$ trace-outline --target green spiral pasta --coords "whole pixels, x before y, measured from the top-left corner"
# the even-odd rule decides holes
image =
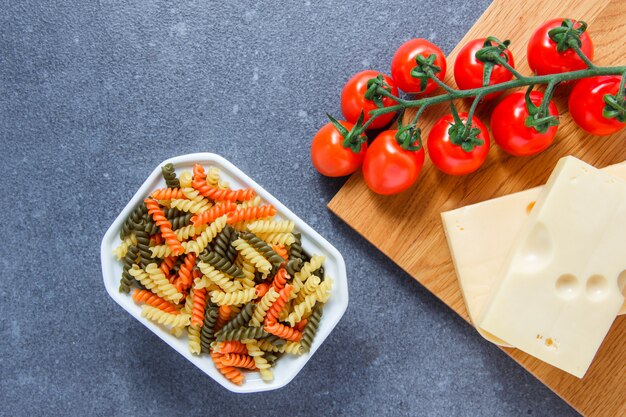
[[[128,272],[136,261],[138,256],[138,251],[137,246],[133,245],[128,248],[125,256],[122,261],[123,269],[122,276],[120,280],[119,292],[129,293],[131,285],[136,282],[135,278]]]
[[[150,239],[149,235],[145,230],[145,223],[134,223],[134,232],[136,236],[137,242],[137,247],[139,251],[140,259],[140,265],[144,268],[149,264],[153,262],[152,256],[152,252],[150,250]]]
[[[213,251],[223,258],[226,259],[232,263],[234,263],[238,253],[236,249],[234,248],[233,243],[238,237],[238,232],[229,225],[227,225],[222,230],[215,238],[212,243]]]
[[[186,226],[190,225],[191,221],[192,213],[187,213],[179,211],[176,209],[169,209],[169,212],[175,213],[177,214],[171,215],[166,214],[166,216],[170,222],[173,230],[179,229]]]
[[[205,249],[199,256],[201,260],[212,265],[212,266],[226,274],[238,278],[245,278],[243,271],[238,267],[234,265],[227,259],[222,257],[215,252]]]
[[[287,272],[293,277],[295,274],[301,270],[303,263],[302,259],[298,258],[293,258],[295,259],[290,259],[287,263],[286,268]]]
[[[168,188],[180,188],[180,182],[176,176],[175,169],[172,163],[168,163],[161,167],[162,175],[165,181]]]
[[[273,365],[279,357],[279,356],[274,353],[269,352],[265,351],[263,356],[266,361],[271,365]]]
[[[277,270],[284,261],[284,259],[274,251],[270,245],[251,232],[246,232],[241,235],[242,239],[246,240],[250,246],[258,252],[272,264],[274,270]]]
[[[305,259],[303,255],[303,249],[301,245],[301,234],[299,233],[293,233],[294,238],[295,238],[294,242],[290,245],[289,250],[289,258],[292,259],[299,259],[303,262],[304,262],[309,259]]]
[[[311,315],[308,319],[307,323],[302,333],[302,338],[300,342],[303,352],[309,352],[314,338],[318,328],[322,316],[323,310],[321,303],[314,310]]]
[[[141,222],[141,220],[147,213],[147,209],[144,203],[142,202],[137,205],[123,224],[120,233],[120,239],[123,240],[127,236],[133,231],[133,224]]]
[[[247,324],[250,320],[257,306],[252,303],[248,303],[241,309],[239,313],[225,325],[216,335],[218,338],[221,333],[231,331],[239,328]]]
[[[205,313],[203,325],[200,336],[201,350],[206,353],[210,353],[211,344],[215,339],[214,329],[218,316],[218,307],[213,306],[206,308]]]
[[[220,342],[230,340],[255,339],[259,339],[265,337],[269,335],[263,328],[257,327],[240,327],[240,328],[227,332],[221,332],[217,337],[216,335],[216,340]]]

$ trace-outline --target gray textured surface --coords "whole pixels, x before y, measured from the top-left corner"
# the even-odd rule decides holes
[[[328,1],[291,2],[278,8],[269,4],[147,1],[50,1],[4,1],[0,11],[0,131],[4,197],[0,203],[2,278],[0,282],[0,415],[275,415],[478,416],[575,415],[574,411],[497,349],[484,341],[462,320],[324,208],[343,182],[319,177],[309,163],[308,144],[327,111],[337,114],[340,88],[350,75],[365,68],[386,69],[396,46],[414,36],[428,37],[448,52],[488,5],[488,0],[455,1],[444,7],[433,2],[398,2],[346,1],[335,7]],[[291,384],[277,392],[249,395],[230,394],[182,358],[109,299],[101,282],[98,244],[108,226],[155,165],[167,157],[197,151],[216,151],[232,161],[331,241],[346,256],[351,296],[349,310],[328,340]]]

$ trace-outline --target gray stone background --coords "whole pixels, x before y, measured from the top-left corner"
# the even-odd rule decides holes
[[[495,347],[484,341],[471,327],[326,209],[326,204],[345,181],[320,177],[310,164],[308,147],[313,134],[325,121],[325,111],[338,115],[340,89],[351,74],[369,68],[387,71],[395,47],[415,36],[428,38],[449,52],[489,4],[489,0],[377,2],[373,1],[221,2],[195,1],[68,1],[4,0],[0,8],[0,136],[4,199],[0,200],[2,278],[0,282],[0,416],[75,415],[220,415],[527,416],[569,416],[577,413]],[[322,234],[342,252],[347,261],[351,302],[344,318],[297,378],[281,391],[238,396],[228,392],[180,356],[115,304],[103,290],[98,246],[105,231],[151,170],[164,158],[197,151],[217,152],[232,161]]]

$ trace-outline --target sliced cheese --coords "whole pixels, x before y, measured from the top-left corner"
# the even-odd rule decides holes
[[[560,160],[519,233],[515,244],[505,261],[497,282],[478,321],[481,328],[521,350],[580,378],[585,374],[624,301],[618,282],[626,271],[626,182],[572,157],[567,157]]]
[[[515,243],[518,234],[544,186],[541,186],[446,212],[442,213],[442,218],[457,277],[471,321],[476,327],[476,322],[482,311],[491,289],[495,283],[496,277],[502,268],[506,257]],[[602,170],[626,181],[626,162],[607,167]],[[504,346],[511,346],[477,326],[477,331],[490,342]],[[619,313],[626,314],[626,300]]]

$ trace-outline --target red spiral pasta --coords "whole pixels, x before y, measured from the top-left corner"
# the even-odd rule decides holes
[[[151,193],[150,195],[153,199],[158,200],[165,200],[182,199],[186,198],[181,189],[177,188],[161,188],[163,189],[158,189]]]
[[[175,314],[179,314],[179,312],[174,305],[148,290],[143,290],[135,289],[132,295],[133,300],[138,303],[144,303],[150,305],[163,311],[169,313]]]
[[[299,331],[302,332],[308,322],[308,319],[305,318],[295,324],[294,328]]]
[[[231,366],[239,368],[249,369],[252,370],[256,370],[255,362],[254,362],[253,358],[246,354],[226,353],[221,359],[222,364],[226,366]]]
[[[279,291],[285,287],[287,280],[291,278],[289,274],[287,272],[285,268],[280,268],[278,272],[277,272],[271,285],[275,288],[276,291]]]
[[[257,295],[258,299],[259,298],[263,297],[267,292],[271,286],[270,283],[264,282],[255,286]]]
[[[232,311],[231,307],[228,305],[221,305],[218,310],[218,318],[215,325],[214,330],[216,332],[223,328],[225,324],[229,321],[231,317]]]
[[[302,337],[302,333],[295,329],[275,321],[270,324],[265,324],[264,328],[267,332],[277,336],[283,339],[295,342],[299,342]]]
[[[195,289],[193,293],[193,304],[192,313],[191,324],[202,328],[204,321],[204,317],[207,300],[207,293],[205,287],[200,289]]]
[[[182,245],[178,240],[176,235],[172,230],[171,224],[164,214],[156,200],[150,198],[143,200],[148,210],[148,212],[152,217],[157,226],[159,226],[162,235],[171,250],[173,255],[180,255],[185,252]]]
[[[157,233],[155,234],[150,236],[150,240],[153,245],[161,245],[163,242],[163,238],[161,233]]]
[[[246,345],[239,341],[234,340],[232,341],[226,341],[218,343],[215,349],[216,352],[223,354],[229,353],[244,354],[248,354],[248,351]]]
[[[276,245],[272,245],[273,250],[286,261],[289,259],[289,254],[287,250],[283,244],[280,244]]]
[[[165,258],[164,258],[160,265],[161,270],[171,282],[173,281],[176,276],[174,274],[170,274],[171,270],[175,264],[177,260],[177,256],[170,256]]]
[[[290,285],[287,285],[279,291],[278,290],[279,296],[276,300],[268,310],[265,317],[265,324],[272,324],[276,322],[280,314],[288,300],[292,290],[294,286]]]
[[[199,191],[203,196],[208,197],[216,201],[246,201],[252,199],[255,195],[254,189],[249,188],[236,190],[222,189],[209,185],[206,180],[206,175],[202,166],[198,164],[195,164],[193,169],[194,179],[193,177],[192,187]]]
[[[192,270],[195,265],[197,253],[191,252],[185,256],[183,262],[180,266],[177,279],[175,280],[175,284],[176,288],[179,292],[184,291],[189,289],[193,283]]]
[[[240,371],[233,367],[224,365],[221,360],[223,355],[211,352],[211,357],[217,369],[228,379],[232,382],[238,385],[242,384],[244,380],[244,375]]]
[[[236,210],[237,206],[235,203],[229,201],[221,204],[218,204],[212,207],[208,210],[200,214],[191,217],[191,221],[195,226],[199,226],[204,224],[208,224],[214,221],[225,214]]]
[[[229,224],[233,224],[242,221],[265,218],[273,216],[277,213],[275,209],[272,205],[264,205],[260,206],[250,207],[234,211],[228,213],[227,222]]]

